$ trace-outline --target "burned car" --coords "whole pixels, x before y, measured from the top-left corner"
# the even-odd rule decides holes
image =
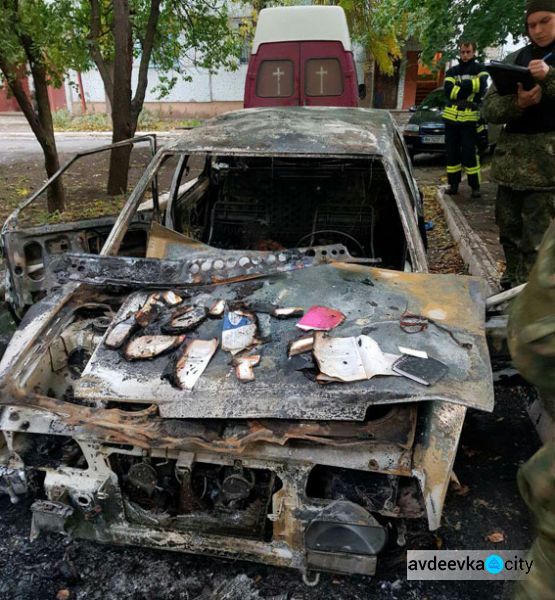
[[[427,274],[426,252],[419,227],[422,206],[399,135],[387,113],[362,109],[288,108],[247,110],[218,117],[159,150],[120,213],[99,254],[82,251],[53,252],[36,229],[32,238],[12,220],[5,229],[3,242],[10,269],[12,300],[24,299],[26,265],[16,274],[14,264],[26,254],[13,250],[31,242],[41,245],[42,278],[33,282],[47,295],[29,308],[0,363],[0,488],[15,500],[30,489],[40,490],[32,508],[32,536],[45,530],[113,544],[131,544],[261,562],[298,569],[312,582],[310,572],[374,574],[379,554],[403,542],[405,520],[426,518],[430,529],[437,530],[467,407],[490,411],[493,407],[492,378],[484,332],[485,288],[478,278]],[[145,202],[145,194],[162,165],[176,161],[171,185],[164,201]],[[149,222],[142,255],[122,256],[122,241],[136,222]]]

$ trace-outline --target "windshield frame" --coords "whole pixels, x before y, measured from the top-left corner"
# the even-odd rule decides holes
[[[418,229],[417,198],[410,199],[412,190],[404,185],[400,170],[402,166],[395,150],[390,158],[379,154],[361,155],[300,154],[296,153],[287,154],[288,158],[303,157],[354,159],[366,158],[370,156],[382,161],[389,183],[391,187],[403,229],[412,267],[415,271],[424,272],[428,271],[426,251]],[[183,156],[202,155],[208,157],[215,155],[211,152],[201,152],[197,150],[188,153],[185,149],[179,149],[170,147],[160,149],[147,168],[122,209],[100,253],[103,256],[117,256],[123,239],[140,205],[147,188],[163,163],[169,156],[180,156],[179,165]],[[264,152],[236,152],[231,151],[229,155],[256,156],[264,156],[269,154]],[[171,191],[175,192],[173,184]],[[412,177],[409,171],[408,178]],[[270,155],[276,156],[275,152]]]

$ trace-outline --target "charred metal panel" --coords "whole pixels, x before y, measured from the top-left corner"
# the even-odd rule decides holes
[[[289,419],[363,420],[368,408],[377,404],[390,404],[438,399],[487,410],[493,408],[493,388],[483,324],[484,296],[481,282],[474,278],[400,273],[353,265],[331,264],[268,277],[265,281],[244,282],[199,289],[188,288],[192,303],[208,306],[220,298],[232,303],[288,305],[308,308],[322,301],[322,289],[326,289],[326,304],[347,314],[347,321],[332,335],[351,336],[367,334],[376,341],[385,353],[400,354],[399,346],[418,349],[447,364],[449,371],[443,379],[429,388],[400,377],[380,377],[359,383],[322,385],[308,380],[305,374],[310,364],[288,359],[287,345],[300,335],[294,320],[264,320],[267,330],[262,333],[264,341],[257,351],[263,357],[256,371],[256,380],[245,386],[230,375],[230,355],[219,350],[192,392],[176,389],[160,378],[168,361],[168,357],[161,357],[140,365],[126,361],[119,353],[100,344],[76,387],[75,393],[78,398],[118,402],[157,403],[161,416],[168,418],[266,418]],[[222,325],[220,320],[207,320],[198,327],[195,334],[202,339],[220,338]],[[406,312],[422,316],[427,327],[418,333],[409,333],[400,327]],[[144,293],[131,296],[122,307],[115,321],[122,320],[145,301]]]
[[[0,400],[1,405],[9,405],[0,419],[1,430],[16,433],[70,435],[79,440],[94,440],[98,443],[130,445],[134,447],[169,452],[168,457],[175,451],[185,450],[199,452],[232,452],[260,460],[291,460],[301,462],[329,462],[351,468],[406,474],[410,473],[410,457],[415,433],[416,409],[409,407],[396,407],[384,418],[363,424],[353,423],[349,424],[333,423],[328,425],[312,422],[247,421],[226,423],[218,422],[211,426],[194,421],[161,420],[152,409],[131,413],[114,409],[91,408],[32,394],[25,396],[4,388]],[[296,448],[279,449],[294,441]],[[324,452],[318,446],[326,447]]]
[[[67,223],[28,228],[5,232],[2,241],[8,269],[7,276],[6,299],[20,317],[24,312],[26,307],[31,306],[61,285],[50,267],[52,262],[56,262],[58,258],[67,254],[79,255],[99,252],[117,217],[106,217],[97,219],[85,220],[74,223]],[[130,226],[128,240],[134,235],[142,234],[145,240],[145,250],[147,234],[152,216],[152,212],[138,212]],[[29,260],[27,249],[31,246],[37,249],[33,260]]]
[[[60,285],[72,281],[78,281],[101,285],[117,285],[135,288],[156,287],[162,285],[179,286],[189,284],[202,284],[223,283],[236,280],[242,281],[274,274],[292,271],[334,261],[371,263],[373,259],[354,259],[343,245],[339,245],[320,246],[304,250],[300,249],[271,252],[217,250],[217,249],[202,250],[191,248],[181,260],[165,260],[146,258],[134,258],[67,254],[59,258],[51,265],[51,269]]]
[[[437,402],[431,402],[424,408],[420,438],[417,443],[414,455],[414,468],[413,472],[419,481],[424,498],[430,530],[437,530],[441,525],[441,517],[452,470],[466,413],[466,407]]]

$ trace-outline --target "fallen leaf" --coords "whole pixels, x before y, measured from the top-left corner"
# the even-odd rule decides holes
[[[68,600],[70,597],[70,591],[67,589],[62,589],[57,592],[56,597],[57,600]]]
[[[482,499],[475,499],[473,502],[474,506],[488,508],[486,509],[494,510],[494,507],[486,501]]]
[[[470,490],[469,486],[465,485],[461,485],[459,484],[458,486],[454,485],[452,485],[455,494],[463,497],[469,494]]]
[[[434,535],[436,547],[438,550],[442,548],[443,546],[443,540],[438,534]]]
[[[459,480],[455,472],[451,470],[450,479],[451,484],[457,485],[459,486],[461,485]]]
[[[486,540],[491,542],[494,543],[500,543],[504,541],[505,541],[505,537],[503,533],[501,532],[494,532],[486,536]]]

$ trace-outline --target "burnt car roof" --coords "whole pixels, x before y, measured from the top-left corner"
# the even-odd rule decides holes
[[[333,107],[280,107],[246,109],[221,115],[208,121],[202,126],[185,132],[175,141],[165,146],[165,150],[189,153],[271,155],[387,155],[392,149],[396,125],[388,111],[372,109]]]

